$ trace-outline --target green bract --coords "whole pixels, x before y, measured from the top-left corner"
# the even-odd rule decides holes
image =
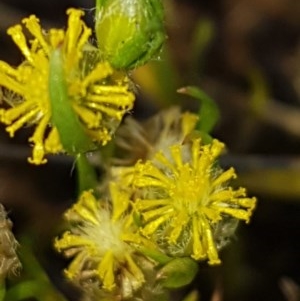
[[[180,258],[176,258],[169,262],[161,268],[157,276],[158,279],[160,279],[162,286],[166,288],[179,288],[188,284],[192,282],[198,271],[198,265],[196,261],[190,258],[186,257],[182,257]]]
[[[70,154],[76,155],[82,153],[95,149],[95,146],[90,138],[86,134],[83,127],[73,109],[68,94],[67,85],[63,68],[63,55],[61,49],[58,48],[53,51],[50,57],[49,84],[49,91],[52,114],[52,122],[56,127],[58,131],[60,139],[64,149]]]
[[[164,19],[163,8],[161,0],[97,0],[96,28],[96,33],[100,52],[104,60],[108,60],[113,67],[117,69],[123,69],[130,70],[146,63],[159,53],[165,37],[163,23]]]

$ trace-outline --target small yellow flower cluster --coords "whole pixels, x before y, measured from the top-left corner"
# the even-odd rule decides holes
[[[237,176],[232,167],[224,172],[218,164],[218,159],[225,145],[217,140],[213,140],[210,144],[202,144],[195,130],[196,115],[186,113],[181,115],[178,109],[172,109],[153,118],[156,124],[158,119],[162,128],[160,134],[152,136],[153,141],[148,143],[143,133],[151,134],[151,130],[146,130],[146,123],[135,128],[131,139],[136,141],[135,147],[152,145],[151,149],[145,147],[140,160],[135,155],[128,161],[118,159],[119,165],[111,168],[114,174],[108,178],[108,189],[101,191],[103,200],[97,200],[90,191],[84,193],[78,202],[65,215],[72,224],[71,231],[66,232],[61,239],[56,240],[55,246],[67,256],[74,258],[66,272],[70,279],[99,279],[101,291],[113,291],[119,287],[122,295],[130,296],[142,287],[145,279],[145,271],[136,264],[139,256],[143,258],[150,256],[153,263],[156,259],[149,254],[154,250],[170,258],[189,257],[197,261],[206,260],[212,265],[221,263],[218,253],[234,230],[224,231],[219,230],[227,228],[239,220],[249,221],[257,199],[247,197],[244,188],[235,189],[229,186],[229,181]],[[138,124],[130,118],[130,123],[125,123],[117,134],[118,147],[129,150],[128,127]],[[148,124],[153,129],[151,120]],[[178,115],[170,114],[178,111]],[[154,263],[153,272],[157,268]],[[123,161],[126,166],[120,166]],[[147,248],[152,251],[145,252]]]
[[[123,181],[123,185],[128,186],[131,182],[135,164],[139,161],[145,162],[147,160],[152,160],[154,156],[158,151],[168,149],[168,147],[174,144],[182,144],[193,133],[199,116],[189,112],[182,113],[179,107],[176,106],[160,112],[142,123],[137,122],[130,116],[126,118],[124,122],[119,128],[114,139],[115,145],[115,155],[112,159],[112,164],[109,168],[109,173],[114,181]]]
[[[248,223],[256,202],[256,198],[247,198],[245,188],[234,189],[228,185],[230,181],[236,177],[233,167],[223,172],[217,161],[224,148],[224,144],[214,139],[211,144],[203,145],[195,130],[197,118],[195,114],[187,113],[181,114],[177,108],[173,108],[168,111],[159,114],[143,125],[135,128],[139,130],[129,132],[131,124],[136,125],[133,121],[128,122],[121,126],[116,136],[116,143],[119,148],[131,151],[130,144],[134,139],[134,149],[140,149],[139,153],[130,159],[131,166],[127,166],[128,162],[118,158],[116,161],[119,166],[111,168],[113,177],[118,180],[121,185],[132,188],[132,202],[135,212],[141,218],[140,232],[149,239],[156,242],[158,247],[169,255],[190,256],[196,260],[208,259],[209,264],[220,264],[218,250],[224,246],[226,241],[233,231],[219,231],[229,225],[235,224],[236,220],[244,220]],[[136,133],[130,140],[128,136],[132,133]]]
[[[67,30],[51,29],[47,32],[43,31],[39,23],[39,19],[33,15],[21,21],[33,37],[32,40],[27,41],[21,25],[17,25],[8,29],[8,33],[21,51],[26,60],[15,68],[0,60],[0,86],[4,87],[4,99],[11,108],[4,108],[0,110],[0,121],[8,125],[6,129],[12,138],[18,129],[27,124],[31,125],[36,124],[34,132],[29,140],[33,145],[33,155],[28,161],[35,164],[41,164],[46,163],[45,154],[63,151],[58,130],[52,123],[52,112],[49,89],[49,71],[50,57],[54,50],[60,48],[63,55],[63,67],[65,80],[67,84],[67,91],[72,107],[91,139],[102,144],[106,144],[125,113],[133,107],[134,96],[129,90],[129,85],[127,77],[117,75],[108,63],[100,61],[97,57],[97,50],[87,42],[92,32],[81,19],[83,11],[75,9],[70,9],[66,12],[69,16]],[[55,99],[51,101],[59,101]]]
[[[164,245],[171,255],[190,256],[196,260],[208,259],[209,264],[216,264],[220,263],[213,230],[224,217],[229,216],[248,222],[255,206],[255,198],[248,198],[243,188],[235,190],[228,185],[228,181],[236,177],[233,167],[223,172],[216,162],[224,146],[220,141],[214,140],[210,145],[201,145],[200,139],[193,139],[192,144],[187,146],[176,144],[169,147],[169,155],[159,151],[153,160],[144,163],[138,162],[135,166],[135,173],[133,181],[133,185],[137,190],[134,206],[136,211],[141,215],[143,222],[141,229],[142,234],[157,241],[159,245]]]
[[[92,191],[87,191],[83,192],[78,201],[65,214],[66,218],[73,226],[70,231],[65,232],[61,239],[56,239],[55,244],[56,249],[69,257],[74,257],[73,261],[65,272],[67,277],[80,283],[84,283],[87,279],[91,282],[98,283],[103,290],[124,296],[132,295],[132,292],[140,288],[144,281],[144,275],[137,263],[138,259],[137,252],[133,246],[135,244],[141,244],[142,238],[138,233],[132,219],[132,215],[127,215],[126,210],[129,200],[128,195],[118,189],[114,183],[110,184],[110,200],[99,200],[95,198]]]

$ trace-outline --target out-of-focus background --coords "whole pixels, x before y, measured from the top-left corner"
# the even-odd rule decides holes
[[[250,225],[241,224],[231,243],[221,254],[223,265],[212,268],[203,263],[196,281],[185,290],[176,292],[179,297],[192,288],[199,289],[201,300],[222,301],[300,301],[300,38],[300,0],[164,0],[166,15],[166,26],[168,38],[164,50],[156,61],[135,71],[132,76],[137,85],[138,99],[133,114],[140,119],[149,117],[160,109],[173,105],[179,105],[186,109],[197,111],[199,106],[197,101],[175,92],[178,88],[189,85],[198,86],[217,102],[222,116],[212,134],[226,143],[228,151],[222,160],[223,167],[234,166],[240,176],[237,184],[247,187],[249,194],[257,196],[258,205]],[[75,179],[72,160],[63,156],[50,158],[46,166],[35,167],[28,164],[26,159],[30,152],[26,142],[31,129],[20,131],[14,139],[9,139],[2,125],[0,131],[0,200],[9,211],[17,236],[29,234],[35,242],[34,250],[56,284],[64,290],[68,291],[66,284],[61,282],[60,270],[64,264],[51,250],[52,237],[59,232],[62,212],[72,203],[76,194]],[[91,27],[93,23],[93,1],[73,0],[60,1],[14,0],[0,0],[0,59],[16,65],[22,61],[21,54],[6,33],[8,27],[20,22],[22,18],[34,13],[40,18],[44,28],[66,26],[65,10],[69,7],[86,8],[86,20]]]

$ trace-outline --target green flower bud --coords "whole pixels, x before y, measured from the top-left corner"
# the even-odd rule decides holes
[[[161,0],[97,0],[96,27],[96,32],[100,53],[104,60],[108,60],[113,67],[117,69],[124,69],[129,70],[145,64],[152,59],[158,54],[165,39],[163,24],[164,19],[163,8]]]

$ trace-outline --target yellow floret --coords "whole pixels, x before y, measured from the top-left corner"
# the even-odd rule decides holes
[[[21,51],[25,58],[24,62],[15,68],[0,60],[0,86],[4,87],[4,100],[12,107],[0,109],[0,121],[6,124],[6,128],[12,138],[21,127],[28,125],[37,125],[33,134],[28,141],[33,144],[33,152],[29,162],[36,164],[46,163],[45,154],[50,153],[57,153],[64,150],[60,141],[59,132],[52,123],[52,113],[51,102],[49,92],[49,62],[52,52],[58,48],[62,48],[63,60],[63,68],[67,85],[68,95],[74,111],[86,130],[86,134],[90,136],[92,140],[101,144],[107,144],[124,114],[133,107],[134,96],[129,90],[128,79],[124,76],[116,80],[112,78],[114,71],[107,62],[102,62],[95,58],[95,50],[91,45],[87,46],[91,31],[81,19],[83,11],[76,9],[69,9],[67,13],[69,17],[67,30],[51,29],[47,32],[43,31],[37,17],[33,15],[21,21],[34,39],[27,40],[21,25],[16,25],[8,29],[8,33]]]
[[[135,281],[130,285],[137,289],[144,283],[144,275],[133,259],[135,251],[130,243],[139,243],[139,235],[134,232],[132,222],[131,216],[124,215],[120,210],[118,205],[123,206],[124,198],[121,193],[116,192],[117,187],[112,187],[113,210],[111,211],[108,203],[96,199],[91,191],[84,191],[79,200],[72,208],[67,211],[66,216],[67,220],[73,224],[70,231],[66,231],[60,239],[56,239],[55,244],[56,249],[69,257],[73,257],[71,264],[65,271],[68,278],[81,281],[97,278],[101,288],[107,291],[112,291],[116,288],[131,284],[125,282],[130,280],[127,275]]]
[[[134,185],[137,189],[137,195],[139,195],[134,204],[136,211],[141,214],[144,221],[140,231],[147,237],[158,237],[160,241],[164,240],[172,247],[183,245],[183,255],[189,255],[197,260],[208,258],[210,264],[220,264],[213,231],[214,227],[226,217],[231,217],[248,222],[256,203],[255,198],[248,198],[243,188],[235,190],[228,185],[228,181],[236,177],[233,167],[224,172],[216,165],[216,161],[224,146],[221,142],[214,140],[210,145],[201,145],[200,140],[196,138],[188,150],[187,146],[177,145],[171,146],[169,156],[160,152],[156,156],[154,161],[138,162],[135,167],[135,174]]]

